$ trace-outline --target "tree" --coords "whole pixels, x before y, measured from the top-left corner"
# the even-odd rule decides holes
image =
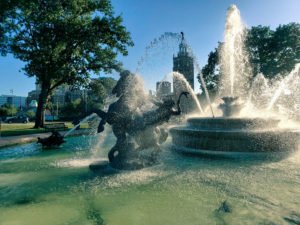
[[[29,119],[31,122],[35,117],[36,113],[32,110],[28,110],[26,113],[26,115]]]
[[[16,115],[18,110],[15,106],[9,104],[5,104],[1,106],[0,109],[0,115],[1,117],[14,116]]]
[[[83,118],[85,114],[85,105],[83,100],[81,99],[75,99],[77,100],[67,103],[63,106],[62,107],[60,111],[60,115],[61,115],[63,119],[68,120],[73,120],[77,118],[78,119]]]
[[[273,61],[274,61],[273,50],[272,50],[274,43],[273,39],[274,31],[271,30],[270,27],[260,25],[256,27],[252,27],[247,33],[246,44],[249,55],[251,65],[253,69],[253,73],[255,74],[262,73],[266,75],[267,75],[271,74],[273,70],[274,72],[274,67],[275,65]]]
[[[98,74],[102,71],[107,72],[120,69],[120,64],[116,59],[118,53],[127,55],[127,47],[133,45],[130,35],[122,24],[122,20],[121,16],[115,16],[111,4],[109,0],[26,0],[22,1],[8,0],[2,0],[0,7],[4,5],[0,12],[1,17],[0,22],[2,33],[0,40],[1,51],[11,53],[18,59],[23,60],[26,64],[23,71],[30,77],[35,76],[41,88],[41,92],[39,97],[35,123],[35,128],[43,126],[44,111],[47,100],[55,88],[63,84],[73,85],[77,83],[83,83],[87,81],[91,72]]]
[[[218,82],[220,76],[218,68],[217,68],[219,64],[219,57],[218,53],[220,48],[220,44],[219,42],[219,47],[209,53],[208,58],[207,64],[202,68],[201,72],[203,76],[204,81],[208,90],[211,91],[216,91]],[[198,81],[201,83],[200,77],[198,75]]]
[[[294,68],[295,64],[300,62],[300,24],[296,23],[288,23],[290,24],[282,25],[278,26],[275,31],[271,31],[270,27],[262,26],[252,27],[248,32],[246,43],[250,57],[251,64],[254,70],[254,75],[259,73],[263,73],[266,77],[271,78],[278,74],[284,75],[290,72]]]
[[[252,67],[253,77],[262,72],[266,78],[273,78],[279,74],[283,76],[292,71],[296,63],[300,63],[300,24],[296,23],[288,23],[290,24],[278,26],[275,31],[271,30],[270,27],[262,26],[251,27],[247,32],[245,43],[245,46],[249,55],[249,59]],[[217,48],[209,54],[207,64],[202,69],[202,74],[209,90],[215,90],[217,87],[221,71],[219,71],[219,56],[222,43],[219,43]]]
[[[277,27],[274,33],[273,39],[275,48],[273,49],[276,63],[276,67],[277,71],[275,70],[273,74],[277,74],[278,73],[282,74],[286,74],[290,72],[294,67],[296,63],[300,63],[300,24],[298,23],[290,23],[285,25],[281,25]]]
[[[86,90],[82,91],[83,95],[79,98],[75,100],[67,102],[68,103],[61,107],[60,113],[60,117],[65,120],[81,119],[89,114],[93,113],[99,109],[103,109],[104,105],[106,104],[105,99],[111,94],[112,90],[115,85],[117,81],[110,77],[101,77],[97,79],[92,79],[88,85]]]
[[[89,85],[88,88],[89,89],[88,94],[89,97],[92,102],[95,103],[105,104],[105,100],[109,95],[116,84],[117,81],[114,79],[110,77],[100,77],[102,78],[92,80]]]

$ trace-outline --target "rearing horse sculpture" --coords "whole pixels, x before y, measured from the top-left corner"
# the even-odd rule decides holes
[[[128,71],[125,71],[120,74],[121,77],[112,91],[119,99],[110,105],[107,112],[100,110],[96,112],[101,118],[98,128],[98,132],[102,132],[106,123],[111,125],[113,132],[117,139],[116,143],[109,153],[108,156],[110,163],[116,168],[124,168],[123,161],[128,158],[128,154],[135,154],[140,150],[153,147],[155,149],[159,149],[159,144],[165,141],[167,137],[167,132],[157,126],[169,121],[172,115],[181,115],[180,102],[181,98],[183,95],[187,98],[188,92],[182,92],[179,97],[176,104],[173,99],[168,99],[161,102],[153,101],[152,103],[156,105],[157,109],[142,112],[141,108],[146,104],[147,98],[140,87],[137,87],[137,77]]]

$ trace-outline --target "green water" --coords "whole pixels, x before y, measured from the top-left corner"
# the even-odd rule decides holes
[[[164,146],[160,164],[152,167],[137,171],[124,171],[112,174],[95,174],[88,169],[88,165],[95,160],[104,159],[113,142],[113,138],[109,137],[104,141],[97,142],[100,138],[77,137],[68,139],[62,148],[58,150],[44,151],[36,144],[29,144],[0,150],[0,225],[97,225],[101,224],[118,225],[169,225],[252,224],[266,225],[281,224],[300,224],[300,155],[299,151],[287,158],[276,162],[267,160],[251,159],[244,157],[234,159],[209,157],[187,157],[171,151],[168,143]],[[227,213],[218,209],[225,199],[232,211]]]

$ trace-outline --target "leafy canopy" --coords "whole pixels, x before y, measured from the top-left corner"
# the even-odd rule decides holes
[[[122,20],[121,16],[115,16],[113,10],[112,6],[109,0],[0,0],[0,53],[3,55],[9,53],[13,54],[15,58],[25,62],[24,72],[30,77],[35,76],[41,87],[41,93],[39,98],[35,124],[35,128],[43,126],[43,114],[47,100],[55,88],[63,84],[75,85],[87,82],[91,73],[110,72],[113,70],[119,70],[121,65],[116,59],[118,53],[127,55],[127,47],[133,45],[129,33],[122,24]]]
[[[24,70],[28,76],[36,76],[39,82],[47,83],[53,89],[63,83],[73,84],[77,82],[84,82],[89,76],[90,72],[99,73],[100,71],[109,72],[113,69],[119,70],[120,64],[116,59],[118,53],[127,55],[127,46],[133,45],[130,35],[122,24],[122,18],[119,16],[115,16],[109,0],[2,0],[0,4],[1,11],[0,12],[1,17],[0,21],[1,47],[2,53],[11,53],[17,58],[27,63],[26,64]]]
[[[277,75],[285,75],[294,69],[295,64],[300,63],[300,23],[289,23],[289,24],[277,26],[276,30],[272,30],[267,26],[259,26],[253,27],[248,30],[245,42],[245,46],[248,53],[250,62],[253,70],[253,77],[262,72],[267,78],[273,78]],[[217,88],[221,71],[219,69],[220,64],[219,60],[219,56],[222,43],[219,43],[217,48],[209,54],[207,64],[202,69],[202,73],[209,90],[216,90]]]

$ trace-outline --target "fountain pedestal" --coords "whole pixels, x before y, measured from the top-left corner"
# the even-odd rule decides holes
[[[231,117],[235,116],[239,114],[243,106],[242,104],[238,102],[238,97],[224,97],[220,99],[222,99],[224,103],[221,103],[219,106],[223,113],[223,117]]]
[[[300,130],[296,130],[282,129],[278,128],[279,120],[274,119],[252,118],[233,118],[232,116],[239,113],[241,106],[240,104],[232,104],[236,99],[227,99],[220,106],[225,116],[229,116],[231,117],[205,118],[190,118],[185,126],[175,127],[170,129],[174,146],[178,151],[193,153],[209,152],[213,153],[220,152],[224,153],[243,152],[257,153],[258,152],[289,152],[298,149],[298,142],[300,139]]]

